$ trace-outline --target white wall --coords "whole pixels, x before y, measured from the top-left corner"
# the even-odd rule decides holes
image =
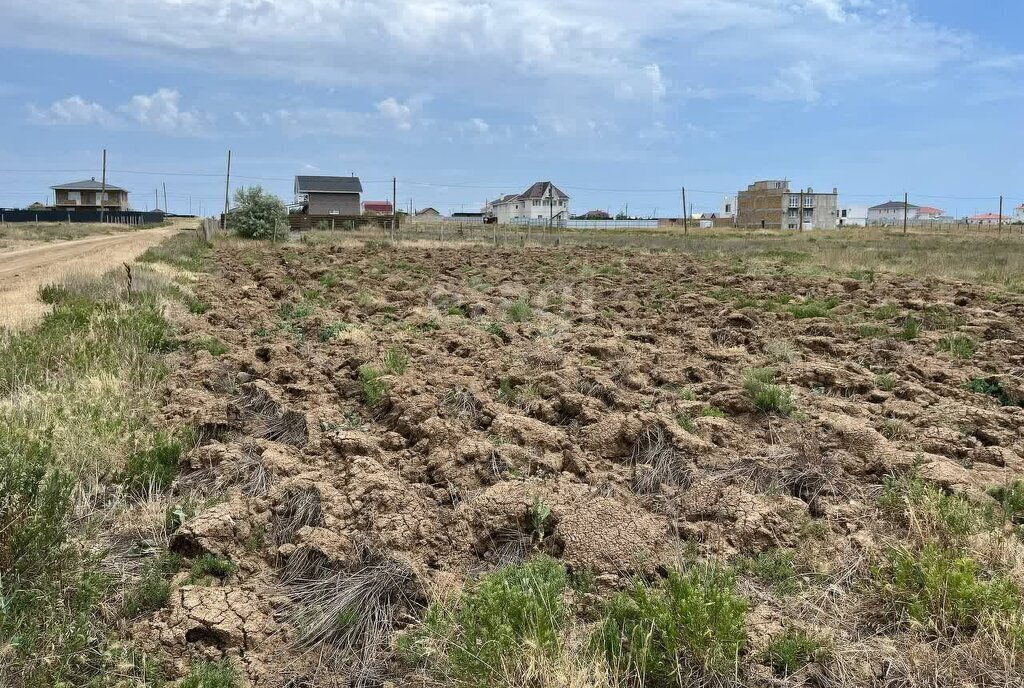
[[[904,210],[902,207],[879,210],[869,210],[867,214],[867,223],[872,225],[876,224],[883,225],[895,225],[902,224],[903,220]],[[915,222],[918,217],[918,212],[916,208],[908,208],[907,217],[908,222]]]
[[[854,206],[844,206],[840,208],[836,222],[837,226],[867,226],[868,206],[858,205]],[[842,215],[845,211],[846,215]]]
[[[735,218],[737,210],[737,196],[728,196],[723,199],[720,205],[718,217],[723,218]]]

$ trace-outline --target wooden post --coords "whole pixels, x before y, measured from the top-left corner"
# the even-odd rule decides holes
[[[998,229],[998,233],[1001,235],[1003,224],[1003,197],[1004,196],[1000,195],[999,200],[999,210]]]
[[[230,172],[231,164],[231,151],[229,148],[227,156],[227,167],[225,189],[224,212],[222,222],[222,229],[225,234],[227,231],[227,221],[229,205]]]
[[[905,192],[904,206],[903,225],[903,233],[907,235],[908,218],[909,206],[908,197],[908,193]]]
[[[684,231],[684,235],[688,235],[688,217],[686,200],[685,187],[682,187],[682,203],[683,215]]]
[[[102,178],[101,185],[100,208],[100,223],[102,223],[104,219],[104,207],[106,188],[105,180],[106,178],[106,149],[103,149],[102,162]]]
[[[392,227],[392,240],[394,241],[397,234],[397,184],[396,177],[393,177],[393,182]]]
[[[162,183],[163,191],[164,205],[164,209],[165,213],[169,213],[169,208],[167,200],[166,185],[165,181]]]

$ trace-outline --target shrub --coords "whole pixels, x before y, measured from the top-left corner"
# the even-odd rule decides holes
[[[318,337],[321,342],[326,342],[332,340],[340,333],[346,331],[349,327],[347,323],[341,322],[322,326],[319,331]]]
[[[1015,481],[1007,485],[996,486],[989,489],[987,493],[999,502],[1007,520],[1015,524],[1024,523],[1024,481]]]
[[[744,386],[756,408],[767,413],[775,413],[782,416],[789,416],[795,409],[795,403],[789,390],[774,383],[776,373],[773,369],[762,368],[746,371],[744,382]]]
[[[524,672],[524,664],[541,659],[551,659],[559,655],[563,646],[562,632],[568,616],[563,598],[568,584],[564,565],[546,556],[519,565],[510,566],[485,576],[465,590],[450,609],[436,603],[429,608],[422,626],[400,640],[400,653],[408,659],[421,662],[431,655],[438,656],[445,673],[461,685],[472,686],[509,685],[507,678]]]
[[[724,411],[714,406],[707,406],[702,409],[700,415],[703,417],[726,418],[726,415]]]
[[[944,337],[938,340],[936,346],[938,350],[947,352],[960,359],[969,359],[973,356],[977,349],[977,344],[974,339],[966,335],[960,334]]]
[[[873,569],[873,579],[882,598],[903,620],[922,625],[937,634],[972,634],[983,628],[1005,630],[1015,623],[1020,613],[1021,598],[1019,590],[1011,579],[1001,574],[995,574],[984,580],[975,561],[952,550],[927,543],[918,553],[903,549],[890,549],[886,561]]]
[[[227,660],[223,660],[216,662],[204,662],[193,667],[189,675],[178,684],[178,688],[235,688],[240,685],[237,672]]]
[[[191,584],[206,585],[213,579],[223,579],[233,574],[237,569],[237,565],[228,558],[206,553],[192,563],[189,575],[183,583],[187,585]]]
[[[229,217],[228,223],[239,236],[256,239],[275,238],[288,232],[288,223],[287,210],[282,201],[274,195],[266,192],[259,185],[248,188],[237,189],[234,198],[236,209]]]
[[[192,345],[196,350],[200,349],[205,350],[215,357],[222,355],[229,350],[228,346],[224,342],[217,338],[212,336],[200,337],[193,340]]]
[[[997,399],[1002,406],[1016,406],[1021,405],[1021,401],[1013,397],[1005,388],[1002,382],[997,379],[975,378],[968,383],[968,390],[976,393],[989,395]]]
[[[809,663],[826,659],[829,653],[827,649],[821,641],[802,630],[789,627],[780,635],[773,638],[763,652],[762,659],[764,663],[772,667],[776,674],[783,676],[788,676],[798,671]]]
[[[183,448],[180,442],[172,436],[164,434],[158,434],[154,437],[153,444],[149,449],[134,453],[129,458],[120,480],[128,491],[137,495],[146,494],[150,489],[161,491],[169,487],[177,475]]]
[[[180,233],[169,238],[157,245],[149,248],[136,259],[141,262],[153,263],[162,262],[192,272],[199,272],[204,269],[211,254],[211,249],[193,233]]]
[[[362,396],[365,403],[370,406],[376,405],[384,398],[387,388],[386,383],[381,374],[377,369],[369,365],[364,365],[359,368],[358,373],[361,389]]]
[[[639,685],[669,688],[710,677],[723,677],[737,671],[739,653],[745,640],[745,615],[748,602],[734,592],[735,578],[727,570],[711,565],[699,565],[684,571],[670,571],[666,579],[653,586],[638,582],[610,599],[595,638],[596,646],[614,672]]]
[[[521,298],[512,303],[508,308],[506,313],[509,320],[515,322],[524,322],[533,318],[533,312],[529,302],[525,299]]]

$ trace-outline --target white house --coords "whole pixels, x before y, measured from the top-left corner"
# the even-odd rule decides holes
[[[559,222],[569,219],[570,212],[569,197],[549,181],[535,183],[522,193],[505,195],[486,204],[483,209],[484,216],[500,224],[523,224],[527,223],[540,224],[552,221]]]
[[[1014,222],[1024,222],[1024,204],[1022,204],[1014,209]]]
[[[862,227],[867,225],[868,217],[868,207],[863,205],[856,205],[852,206],[844,206],[838,210],[837,226],[855,226]]]
[[[736,218],[737,200],[736,196],[727,196],[721,202],[719,211],[716,216],[719,218]]]

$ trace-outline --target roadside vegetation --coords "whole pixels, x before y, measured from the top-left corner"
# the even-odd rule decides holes
[[[107,677],[117,674],[120,686],[158,685],[161,676],[157,664],[114,631],[120,622],[164,605],[170,592],[168,580],[179,564],[158,542],[150,543],[150,555],[127,577],[113,573],[110,527],[113,522],[170,485],[189,436],[154,427],[161,380],[168,373],[162,357],[178,347],[173,329],[164,314],[164,304],[181,293],[157,274],[138,268],[129,293],[122,270],[96,279],[76,279],[43,287],[40,297],[53,307],[40,323],[28,330],[0,332],[0,647],[0,685],[34,687],[111,685]]]

